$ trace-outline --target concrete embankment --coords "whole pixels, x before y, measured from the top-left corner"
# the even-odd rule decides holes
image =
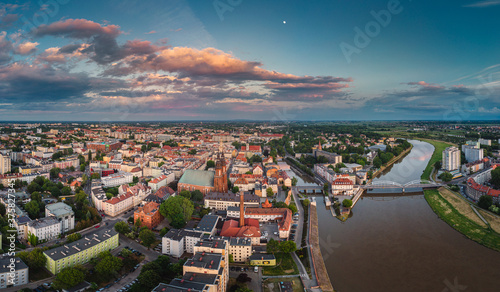
[[[319,286],[322,291],[334,291],[333,287],[328,274],[326,268],[321,252],[319,241],[318,221],[316,205],[311,203],[310,207],[309,234],[310,250],[311,248],[312,260],[317,280]]]

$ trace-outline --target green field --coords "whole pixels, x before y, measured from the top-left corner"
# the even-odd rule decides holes
[[[275,256],[277,265],[273,267],[263,267],[262,274],[266,276],[289,275],[294,275],[299,274],[298,269],[290,253],[276,253]]]
[[[431,144],[435,147],[435,149],[431,158],[426,168],[421,176],[421,179],[426,180],[430,180],[430,176],[435,163],[443,158],[442,157],[442,153],[444,149],[448,147],[453,146],[453,144],[448,143],[440,141],[433,140],[427,139],[423,139],[419,138],[418,140],[419,140],[430,143]]]
[[[470,239],[475,241],[485,246],[495,250],[500,251],[500,234],[496,233],[489,227],[482,227],[466,217],[459,212],[446,200],[441,196],[438,190],[432,189],[434,190],[425,190],[424,192],[426,200],[436,214],[444,221],[452,227]]]

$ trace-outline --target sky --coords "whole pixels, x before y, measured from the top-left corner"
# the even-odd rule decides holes
[[[42,0],[38,1],[7,1],[0,4],[0,121],[103,121],[252,120],[290,121],[295,120],[495,120],[500,116],[500,39],[497,31],[500,26],[500,0],[413,1],[409,0],[340,1],[176,0],[153,1],[149,0]]]

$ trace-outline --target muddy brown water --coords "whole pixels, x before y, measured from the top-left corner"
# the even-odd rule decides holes
[[[473,291],[500,291],[500,253],[482,246],[468,239],[439,219],[428,205],[422,193],[412,195],[396,194],[378,194],[364,195],[354,208],[353,216],[344,223],[335,218],[319,199],[318,208],[320,243],[322,252],[329,275],[335,289],[340,292],[377,291],[413,291],[417,292],[430,291],[446,292]],[[433,151],[432,145],[418,141],[410,141],[414,146],[411,152],[392,167],[390,171],[380,176],[377,180],[391,180],[402,184],[419,178]]]

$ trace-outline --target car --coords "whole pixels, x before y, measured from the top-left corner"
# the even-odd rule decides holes
[[[104,287],[106,289],[112,286],[109,284]]]
[[[254,272],[258,273],[256,272],[258,272],[258,267],[256,265],[254,268]]]
[[[95,228],[99,228],[100,226],[101,225],[96,225]]]
[[[242,266],[240,270],[242,272],[244,272],[244,268]]]

